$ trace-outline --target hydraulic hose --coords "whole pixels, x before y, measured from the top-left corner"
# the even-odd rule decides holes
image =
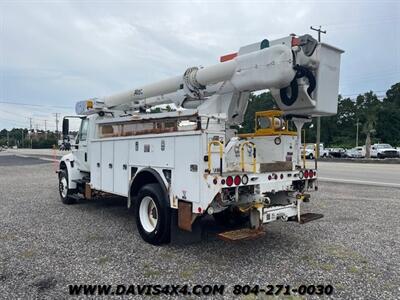
[[[298,86],[297,79],[304,77],[306,77],[308,81],[309,85],[307,89],[307,92],[310,97],[311,93],[315,90],[316,86],[316,81],[315,77],[312,72],[308,69],[304,67],[297,65],[293,68],[296,70],[296,74],[293,80],[291,81],[290,86],[280,89],[280,96],[282,103],[286,105],[286,106],[290,106],[294,104],[298,97]],[[288,94],[288,89],[290,89],[290,97]]]

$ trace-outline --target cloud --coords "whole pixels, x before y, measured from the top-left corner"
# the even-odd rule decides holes
[[[322,24],[328,33],[322,37],[324,41],[344,49],[341,79],[341,93],[352,94],[369,90],[385,90],[400,77],[400,40],[400,3],[393,1],[362,2],[354,1],[233,1],[36,1],[8,1],[0,3],[0,101],[10,101],[71,107],[71,111],[63,110],[62,113],[72,113],[76,101],[95,96],[102,96],[132,88],[182,73],[189,66],[215,64],[220,55],[236,51],[240,46],[267,38],[272,39],[292,33],[310,33],[309,26]],[[0,128],[13,126],[0,115]],[[47,107],[49,118],[57,108]],[[28,116],[30,111],[26,110],[21,115]],[[24,121],[15,117],[16,122]]]

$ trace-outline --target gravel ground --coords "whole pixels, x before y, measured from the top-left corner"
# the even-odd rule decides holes
[[[400,212],[399,189],[328,183],[320,183],[320,190],[310,205],[313,211],[325,214],[325,218],[304,225],[276,222],[268,226],[266,236],[258,240],[233,244],[211,238],[187,245],[177,244],[155,247],[143,242],[137,233],[132,213],[126,209],[123,198],[108,198],[66,206],[60,202],[57,189],[57,181],[52,163],[21,166],[0,166],[0,298],[8,299],[21,298],[67,298],[69,284],[224,284],[228,286],[225,295],[227,299],[232,298],[233,284],[257,284],[263,286],[270,284],[288,284],[294,287],[303,284],[330,284],[334,286],[332,298],[399,299],[400,295]]]

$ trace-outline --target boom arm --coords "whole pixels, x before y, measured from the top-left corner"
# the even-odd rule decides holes
[[[327,108],[319,102],[332,101],[337,102],[338,81],[341,50],[324,44],[320,44],[308,34],[301,37],[291,36],[270,42],[266,40],[240,48],[238,52],[221,58],[221,63],[202,68],[193,67],[186,70],[183,75],[174,77],[117,94],[101,98],[94,98],[94,108],[103,109],[143,109],[160,104],[173,103],[179,107],[198,109],[200,114],[225,116],[228,125],[241,124],[251,91],[270,89],[280,108],[288,113],[297,112],[304,115],[316,115],[336,113],[336,104]],[[77,113],[80,114],[84,104],[77,103]],[[319,91],[320,83],[317,79],[323,81],[324,92]],[[326,99],[318,99],[318,95],[323,95]],[[328,84],[324,81],[324,77],[329,78]]]

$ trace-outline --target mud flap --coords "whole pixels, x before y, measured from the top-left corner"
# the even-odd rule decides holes
[[[197,218],[191,225],[191,231],[184,230],[179,228],[178,223],[178,209],[171,209],[171,243],[177,245],[186,245],[194,243],[197,243],[202,241],[203,230],[201,225],[200,218]]]

